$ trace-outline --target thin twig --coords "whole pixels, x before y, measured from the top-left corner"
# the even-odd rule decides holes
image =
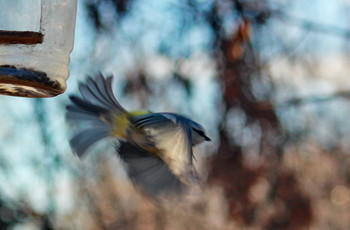
[[[275,108],[279,109],[282,108],[294,106],[300,106],[308,104],[321,103],[339,99],[346,98],[346,99],[350,98],[350,91],[341,91],[333,94],[327,95],[322,95],[306,97],[296,97],[289,99],[288,100],[284,102],[276,103]]]
[[[284,11],[279,10],[275,10],[274,12],[273,10],[271,15],[277,16],[284,20],[285,22],[299,26],[306,30],[309,30],[321,33],[339,36],[348,39],[350,39],[350,28],[343,28],[336,26],[332,25],[328,25],[326,24],[313,21],[306,19],[300,18],[296,16],[293,16],[284,12]]]

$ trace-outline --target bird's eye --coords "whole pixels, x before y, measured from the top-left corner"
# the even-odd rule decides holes
[[[195,128],[192,129],[200,135],[203,136],[205,135],[203,131],[201,130],[199,130]]]
[[[211,141],[212,140],[208,137],[206,135],[204,132],[204,131],[196,129],[197,128],[193,128],[193,130],[199,134],[200,136],[205,137],[203,138],[207,141]]]

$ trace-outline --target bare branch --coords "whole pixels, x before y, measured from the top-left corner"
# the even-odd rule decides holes
[[[346,39],[350,39],[350,28],[343,28],[332,25],[329,25],[301,18],[288,14],[283,11],[279,10],[275,10],[277,11],[272,11],[272,15],[279,17],[284,20],[284,22],[295,25],[301,27],[306,30],[310,30],[316,32],[332,35],[334,35],[345,38]]]
[[[282,108],[294,106],[300,106],[308,104],[320,103],[344,98],[346,99],[350,98],[350,91],[342,91],[329,95],[322,95],[306,97],[298,97],[292,98],[286,101],[281,103],[277,103],[274,107],[278,109]]]

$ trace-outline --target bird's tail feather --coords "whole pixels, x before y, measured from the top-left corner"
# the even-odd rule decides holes
[[[88,77],[85,83],[80,83],[79,86],[81,97],[73,95],[69,96],[71,104],[66,107],[67,110],[66,119],[75,121],[86,122],[88,127],[73,137],[70,142],[72,147],[79,157],[83,156],[86,150],[97,141],[108,136],[112,128],[112,118],[113,114],[122,114],[127,112],[119,103],[114,96],[112,88],[112,76],[105,78],[100,74],[95,78]]]

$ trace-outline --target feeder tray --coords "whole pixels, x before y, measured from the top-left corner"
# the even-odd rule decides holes
[[[71,51],[73,47],[77,4],[77,0],[19,0],[15,1],[11,0],[0,0],[0,9],[7,9],[0,12],[0,94],[5,95],[27,97],[51,97],[56,96],[62,93],[66,90],[66,80],[69,74],[68,68]]]

